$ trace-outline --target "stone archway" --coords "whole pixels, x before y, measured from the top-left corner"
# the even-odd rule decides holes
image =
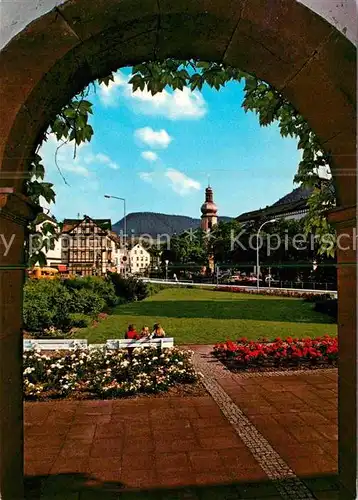
[[[75,93],[93,80],[119,67],[155,58],[176,57],[220,61],[255,74],[280,89],[305,117],[332,156],[332,165],[340,208],[331,216],[339,231],[350,236],[347,250],[339,252],[339,325],[340,347],[340,472],[343,498],[354,498],[356,475],[356,336],[355,325],[356,255],[353,241],[356,222],[356,114],[355,105],[356,79],[355,48],[348,40],[327,22],[295,0],[236,0],[230,3],[219,0],[159,0],[69,0],[32,23],[6,46],[0,54],[1,82],[0,102],[1,110],[0,137],[0,182],[1,232],[7,236],[15,234],[11,252],[0,251],[1,273],[0,277],[1,301],[0,380],[1,418],[0,434],[1,492],[3,498],[21,498],[22,450],[21,323],[21,287],[23,272],[23,245],[26,220],[31,217],[32,209],[21,194],[27,161],[52,117]]]

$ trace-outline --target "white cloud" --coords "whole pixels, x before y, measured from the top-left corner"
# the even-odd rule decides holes
[[[106,163],[104,164],[111,162],[110,158],[106,155],[101,153],[99,153],[94,157],[101,163]]]
[[[157,131],[153,130],[150,126],[135,130],[135,137],[143,144],[149,146],[153,148],[167,148],[171,141],[172,141],[172,137],[168,134],[166,130],[162,129]]]
[[[98,153],[94,155],[92,154],[87,155],[84,159],[85,163],[89,164],[98,163],[105,165],[112,169],[117,170],[119,169],[119,165],[115,162],[108,156],[102,153]]]
[[[128,78],[119,71],[114,75],[114,81],[110,81],[109,85],[101,84],[99,87],[99,97],[103,105],[107,107],[116,106],[119,98],[120,98],[120,89],[127,86]]]
[[[59,186],[63,185],[63,180],[59,178],[59,169],[66,181],[71,186],[78,182],[82,182],[81,178],[87,179],[83,184],[87,190],[94,191],[100,188],[97,178],[97,173],[106,168],[118,170],[119,166],[107,155],[103,153],[94,153],[92,150],[92,145],[87,143],[83,143],[76,148],[76,156],[74,159],[74,145],[70,143],[60,143],[53,134],[50,134],[47,140],[41,147],[39,153],[43,160],[46,172],[46,179],[55,183],[58,192],[57,182]]]
[[[183,173],[175,169],[171,168],[166,170],[165,175],[171,182],[171,187],[173,191],[183,196],[190,194],[192,190],[200,190],[201,186],[199,182],[194,180]]]
[[[84,177],[88,177],[92,174],[87,167],[84,159],[86,151],[90,148],[88,144],[82,144],[76,148],[76,156],[74,159],[74,144],[59,142],[53,134],[50,134],[46,142],[43,143],[39,153],[43,160],[44,165],[47,172],[51,172],[58,171],[58,167],[60,169],[66,179],[66,172]]]
[[[154,173],[152,172],[141,172],[137,175],[139,175],[140,179],[146,182],[151,183],[153,182]]]
[[[197,91],[193,92],[186,87],[182,91],[178,89],[173,92],[169,92],[165,90],[152,96],[146,89],[142,91],[138,90],[130,94],[135,103],[134,110],[143,114],[150,115],[163,116],[172,120],[195,119],[202,118],[207,112],[207,105],[201,93]]]
[[[184,120],[199,119],[206,115],[207,111],[207,104],[200,91],[192,91],[186,87],[182,90],[169,91],[165,90],[156,94],[153,96],[146,88],[142,91],[139,89],[132,93],[132,86],[128,83],[129,77],[118,71],[114,78],[114,82],[111,82],[107,88],[103,83],[99,88],[99,98],[104,106],[117,106],[120,99],[132,106],[134,111],[141,114],[156,116],[162,116],[172,120]]]
[[[66,172],[70,172],[75,174],[85,176],[83,177],[88,177],[89,175],[89,170],[85,167],[79,164],[73,163],[74,164],[63,163],[62,165],[62,160],[63,159],[59,158],[61,163],[60,166],[61,170]]]
[[[158,160],[158,154],[152,151],[145,151],[141,153],[142,158],[150,162],[154,162]]]

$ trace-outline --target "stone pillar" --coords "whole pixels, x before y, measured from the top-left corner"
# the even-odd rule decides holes
[[[334,210],[329,215],[329,220],[336,228],[339,247],[337,252],[338,274],[338,325],[339,347],[339,401],[338,414],[339,436],[339,472],[341,489],[340,494],[340,500],[356,500],[357,476],[357,370],[357,319],[356,312],[357,290],[357,219],[356,206]]]
[[[24,260],[24,239],[27,222],[33,219],[36,211],[35,207],[29,204],[24,196],[15,193],[12,188],[0,188],[0,337],[0,496],[1,500],[18,500],[23,499],[23,404],[22,381],[22,295],[25,265]]]

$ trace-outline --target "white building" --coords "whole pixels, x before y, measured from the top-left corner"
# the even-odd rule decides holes
[[[128,250],[130,270],[132,274],[144,274],[149,270],[151,262],[151,257],[149,252],[142,246],[138,243]]]

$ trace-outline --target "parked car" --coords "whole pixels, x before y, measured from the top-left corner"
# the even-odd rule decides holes
[[[279,284],[279,280],[276,279],[271,276],[270,278],[270,276],[266,276],[265,278],[265,282],[267,283],[274,284]]]

